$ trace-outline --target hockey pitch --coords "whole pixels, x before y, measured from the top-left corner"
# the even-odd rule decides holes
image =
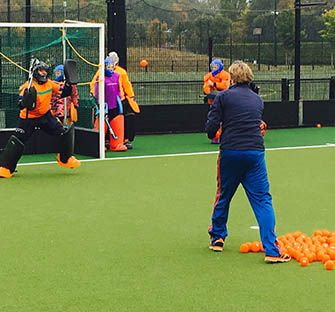
[[[277,309],[287,309],[297,311],[332,311],[335,303],[332,286],[335,281],[335,271],[327,271],[319,261],[302,268],[296,260],[283,264],[265,264],[263,252],[243,254],[238,250],[242,242],[260,240],[256,221],[243,190],[239,188],[231,204],[228,225],[229,234],[223,253],[214,253],[208,249],[209,239],[207,232],[210,221],[216,190],[216,163],[218,146],[211,145],[203,133],[176,135],[146,136],[137,137],[132,150],[121,154],[107,153],[108,159],[102,161],[84,158],[79,169],[71,170],[59,167],[54,160],[55,155],[25,155],[12,178],[0,180],[1,213],[0,224],[1,249],[0,266],[0,311],[129,311],[133,312],[182,311],[271,311]],[[335,165],[335,128],[308,128],[304,129],[269,130],[266,135],[266,159],[277,224],[276,229],[278,236],[299,230],[311,236],[315,229],[335,230],[334,187]]]

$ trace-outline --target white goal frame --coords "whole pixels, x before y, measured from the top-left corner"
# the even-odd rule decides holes
[[[90,28],[99,28],[99,68],[100,66],[99,78],[100,82],[104,80],[104,69],[105,47],[105,25],[101,23],[94,23],[66,20],[62,23],[0,23],[0,28],[12,28],[16,27],[33,28]],[[105,147],[104,124],[104,114],[105,92],[104,83],[99,83],[99,159],[105,159]]]

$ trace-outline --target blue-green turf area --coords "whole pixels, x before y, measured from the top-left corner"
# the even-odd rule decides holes
[[[278,310],[299,311],[334,311],[335,301],[334,294],[335,271],[327,271],[319,261],[302,268],[296,260],[283,264],[265,264],[263,253],[241,254],[238,248],[242,242],[260,240],[258,231],[250,228],[256,221],[242,188],[238,189],[231,205],[228,227],[229,233],[223,253],[214,253],[208,249],[209,238],[207,232],[210,221],[216,189],[216,153],[210,154],[163,157],[123,159],[83,162],[79,168],[72,170],[59,167],[56,163],[19,166],[13,178],[0,180],[1,211],[0,226],[0,311],[12,312],[47,311],[129,311],[133,312],[182,311],[274,311]],[[300,230],[310,236],[316,228],[335,230],[334,188],[335,164],[335,147],[330,147],[266,151],[266,158],[277,223],[277,235]],[[185,153],[217,150],[217,146],[210,145],[204,134],[137,137],[132,151],[116,155],[108,153],[110,157],[163,154]],[[334,143],[335,128],[269,130],[266,135],[266,147],[278,147]]]

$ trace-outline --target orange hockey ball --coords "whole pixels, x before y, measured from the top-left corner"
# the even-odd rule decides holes
[[[333,248],[329,248],[328,251],[328,255],[329,255],[331,260],[335,260],[335,249]]]
[[[333,261],[332,260],[328,260],[324,265],[327,270],[333,270],[334,269],[334,265],[335,265]]]
[[[140,64],[143,68],[144,67],[148,66],[148,61],[144,59],[143,58],[140,62]]]
[[[304,257],[300,258],[299,262],[301,266],[306,267],[304,266],[308,266],[309,262],[308,258],[307,257]]]
[[[251,250],[256,253],[257,252],[261,251],[260,250],[260,243],[258,241],[254,241],[251,246]]]
[[[248,253],[249,249],[249,246],[246,244],[241,244],[240,247],[240,251],[243,253]]]
[[[328,261],[331,260],[330,256],[327,254],[325,254],[322,258],[322,260],[321,260],[324,264]]]
[[[322,236],[322,231],[318,229],[314,231],[313,236]]]

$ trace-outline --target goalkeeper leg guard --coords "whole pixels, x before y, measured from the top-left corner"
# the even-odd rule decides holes
[[[124,144],[124,115],[120,114],[111,120],[110,125],[114,132],[117,138],[115,139],[111,138],[110,141],[110,151],[123,151],[127,150],[127,148]]]
[[[126,140],[133,141],[135,136],[135,114],[133,113],[127,113],[125,117],[125,134],[124,136]]]
[[[69,168],[74,168],[79,167],[80,163],[73,155],[72,157],[74,150],[74,125],[72,122],[70,125],[61,136],[62,138],[62,144],[60,152],[57,156],[58,165]]]
[[[11,174],[15,171],[17,164],[23,153],[24,147],[24,145],[16,136],[12,135],[9,140],[3,151],[1,152],[0,157],[0,165],[1,169],[0,173],[0,177],[4,177],[6,178],[11,177]]]

